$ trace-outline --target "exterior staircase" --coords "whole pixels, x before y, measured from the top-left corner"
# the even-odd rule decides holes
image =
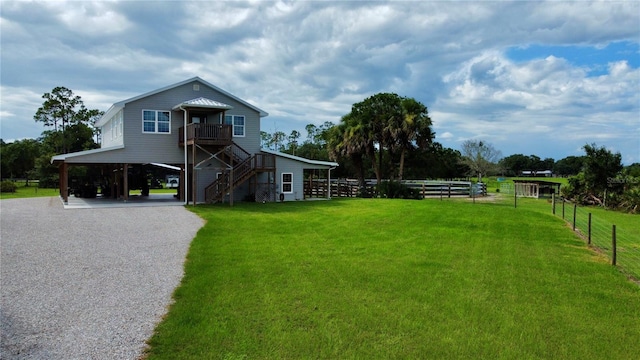
[[[260,171],[271,169],[275,168],[275,161],[273,155],[261,154],[251,154],[239,146],[235,142],[227,146],[213,156],[228,167],[222,172],[218,178],[205,188],[205,203],[211,203],[222,202],[227,194],[245,182]]]

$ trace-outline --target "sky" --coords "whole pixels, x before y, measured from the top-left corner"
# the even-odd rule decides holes
[[[532,1],[435,1],[185,1],[4,1],[0,2],[0,137],[6,142],[27,138],[37,138],[46,129],[32,118],[43,102],[42,95],[61,85],[79,95],[89,109],[107,110],[113,103],[197,76],[270,113],[260,124],[265,132],[298,130],[306,137],[306,124],[338,123],[351,109],[351,105],[377,93],[388,92],[414,98],[427,106],[438,143],[458,151],[467,139],[483,140],[507,156],[517,153],[555,159],[584,155],[583,146],[591,143],[621,153],[624,165],[640,161],[640,2]]]

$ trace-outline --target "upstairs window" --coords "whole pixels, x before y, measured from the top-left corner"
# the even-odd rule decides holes
[[[225,115],[224,124],[231,125],[233,126],[233,136],[236,137],[244,137],[245,135],[245,117],[240,115]]]
[[[170,133],[171,126],[170,125],[170,112],[168,111],[147,110],[143,110],[143,133]]]

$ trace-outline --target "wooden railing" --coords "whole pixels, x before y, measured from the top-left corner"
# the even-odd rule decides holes
[[[254,168],[259,171],[275,170],[275,155],[269,154],[255,154],[254,157]]]
[[[232,125],[220,124],[205,124],[196,123],[187,125],[186,130],[187,143],[207,144],[214,145],[227,145],[232,143]],[[184,146],[184,134],[185,128],[180,126],[179,133],[179,144]]]
[[[209,203],[221,201],[227,193],[247,180],[259,171],[267,171],[275,169],[275,156],[271,154],[257,154],[251,155],[238,146],[234,144],[228,147],[226,151],[234,158],[234,161],[238,160],[231,169],[225,170],[218,178],[205,188],[205,201]]]

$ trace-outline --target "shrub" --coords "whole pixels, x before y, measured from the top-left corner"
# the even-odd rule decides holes
[[[390,198],[413,199],[422,199],[420,194],[420,190],[411,188],[397,181],[385,181],[381,183],[379,189],[379,193],[381,197]]]
[[[7,180],[0,182],[0,192],[7,193],[12,193],[16,192],[17,188],[17,186],[14,182]]]

